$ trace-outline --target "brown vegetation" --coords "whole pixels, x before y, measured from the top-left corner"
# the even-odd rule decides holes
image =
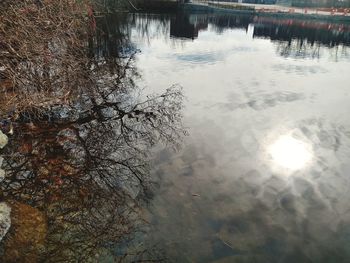
[[[1,95],[0,108],[1,112],[30,110],[64,102],[81,89],[87,86],[88,76],[87,60],[84,55],[86,47],[86,37],[88,32],[87,21],[83,14],[87,4],[83,1],[66,0],[60,1],[49,0],[37,1],[25,0],[21,1],[8,1],[0,4],[0,81],[7,84],[1,84]]]
[[[5,247],[5,254],[3,258],[4,262],[14,262],[33,263],[38,261],[38,256],[44,247],[47,230],[47,224],[45,216],[39,210],[27,205],[13,201],[10,203],[11,209],[11,217],[12,225],[11,230],[6,239],[4,247]]]

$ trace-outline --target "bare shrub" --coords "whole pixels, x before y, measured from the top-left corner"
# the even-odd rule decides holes
[[[64,0],[59,1],[51,0],[23,0],[21,1],[7,1],[0,4],[1,11],[0,16],[0,75],[2,82],[1,86],[0,110],[4,112],[13,111],[22,111],[45,107],[49,105],[67,102],[72,96],[88,85],[87,57],[85,55],[88,19],[84,15],[84,11],[88,5],[86,1]]]

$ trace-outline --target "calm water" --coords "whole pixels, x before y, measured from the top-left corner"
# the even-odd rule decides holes
[[[147,244],[157,244],[168,258],[176,262],[350,262],[350,256],[350,102],[350,33],[349,26],[300,21],[264,19],[245,17],[193,14],[179,14],[170,16],[142,15],[133,15],[128,18],[132,26],[129,31],[132,42],[141,52],[136,56],[136,64],[142,76],[139,83],[148,92],[160,92],[175,83],[181,85],[186,96],[185,123],[189,133],[181,151],[176,153],[165,149],[158,152],[154,161],[153,176],[159,184],[151,208],[150,221],[154,226],[148,237]]]
[[[9,134],[9,141],[1,153],[0,196],[0,262],[149,262],[278,263],[350,263],[350,117],[350,25],[229,15],[179,13],[170,15],[124,14],[97,18],[97,32],[88,36],[90,81],[74,95],[69,103],[16,114],[1,112],[0,116],[11,115],[0,121],[0,128]],[[183,122],[189,135],[184,136]]]

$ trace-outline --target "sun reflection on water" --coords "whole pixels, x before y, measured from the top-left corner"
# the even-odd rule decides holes
[[[268,152],[271,156],[275,164],[281,167],[285,168],[289,170],[299,170],[305,167],[311,161],[313,156],[312,149],[311,145],[306,143],[301,140],[299,140],[290,135],[281,136],[274,142],[268,147]]]

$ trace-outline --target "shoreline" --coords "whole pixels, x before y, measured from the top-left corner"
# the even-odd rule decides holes
[[[266,5],[258,5],[230,3],[219,4],[215,3],[204,4],[198,3],[185,3],[180,6],[183,10],[192,12],[217,13],[239,14],[246,15],[254,15],[262,17],[268,17],[290,19],[298,19],[320,21],[338,23],[350,23],[350,14],[345,15],[329,14],[325,12],[319,13],[311,13],[307,11],[303,13],[297,12],[290,12],[285,10],[293,9],[295,10],[298,8],[292,8],[284,7],[283,11],[281,11],[280,6],[272,5],[271,4],[269,9],[265,9]]]

